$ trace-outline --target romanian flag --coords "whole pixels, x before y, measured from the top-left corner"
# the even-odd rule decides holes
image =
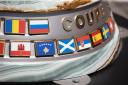
[[[5,20],[5,33],[10,34],[25,34],[26,22],[26,20],[20,19],[22,20],[17,20],[7,19],[9,20]]]
[[[6,41],[1,41],[0,39],[0,56],[3,56],[4,54],[5,42]]]
[[[30,20],[29,23],[29,34],[47,34],[49,31],[49,25],[48,20]]]
[[[95,46],[103,42],[102,36],[100,30],[98,30],[96,31],[91,34],[93,43],[94,47]]]

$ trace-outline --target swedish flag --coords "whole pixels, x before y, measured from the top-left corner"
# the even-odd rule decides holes
[[[103,35],[104,40],[108,39],[110,36],[110,32],[109,28],[107,24],[105,24],[102,28],[101,30]]]

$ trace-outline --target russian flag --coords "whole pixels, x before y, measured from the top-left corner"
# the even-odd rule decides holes
[[[90,37],[91,36],[87,35],[85,36],[79,37],[75,40],[77,40],[78,49],[81,50],[82,50],[92,47]]]
[[[49,31],[49,25],[48,20],[30,20],[29,23],[29,33],[32,34],[47,34]]]

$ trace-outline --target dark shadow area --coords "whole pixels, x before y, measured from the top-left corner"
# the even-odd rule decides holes
[[[118,25],[127,29],[128,29],[128,19],[124,18],[124,17],[119,15],[115,13],[113,13],[114,17],[115,20]]]
[[[128,66],[127,68],[128,62],[128,38],[126,38],[122,40],[122,44],[123,46],[118,58],[117,59],[117,60],[106,68],[100,71],[90,75],[92,79],[92,82],[88,85],[128,85],[128,72],[127,74],[128,70]]]

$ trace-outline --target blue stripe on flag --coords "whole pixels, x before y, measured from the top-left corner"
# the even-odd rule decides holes
[[[91,41],[89,40],[84,40],[84,44],[91,44]],[[78,45],[81,45],[80,41],[79,43],[78,41]]]
[[[5,32],[7,33],[11,33],[12,31],[12,20],[6,20],[5,23]]]
[[[43,24],[45,25],[30,25],[30,29],[48,29],[48,24]]]

